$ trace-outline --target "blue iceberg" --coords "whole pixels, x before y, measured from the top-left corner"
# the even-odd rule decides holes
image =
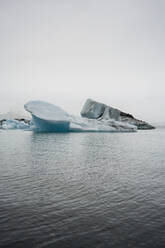
[[[55,105],[46,102],[40,101],[30,101],[24,105],[25,110],[29,112],[32,116],[32,127],[34,131],[47,132],[134,132],[138,129],[133,125],[129,125],[131,124],[121,122],[117,120],[110,118],[95,119],[83,118],[84,117],[70,115],[65,111],[61,108]]]

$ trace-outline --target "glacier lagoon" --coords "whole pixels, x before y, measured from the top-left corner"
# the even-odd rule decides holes
[[[145,248],[158,247],[164,247],[165,239],[165,231],[164,227],[165,219],[165,179],[165,160],[164,151],[165,129],[159,129],[126,133],[86,133],[39,133],[20,130],[0,130],[0,230],[0,247],[46,247],[66,248],[70,247],[91,248],[141,247]]]
[[[165,214],[164,207],[165,203],[164,192],[165,188],[164,177],[164,148],[165,128],[154,130],[152,126],[145,122],[137,120],[131,115],[92,100],[88,99],[81,112],[81,116],[70,115],[59,107],[45,102],[37,101],[32,101],[25,104],[25,109],[32,114],[32,120],[6,120],[2,122],[2,128],[0,132],[0,225],[1,230],[0,243],[2,247],[54,247],[58,248],[77,247],[83,248],[90,247],[111,248],[122,247],[163,247],[165,242],[165,232],[163,227],[165,220]],[[148,131],[137,132],[137,129],[151,129]]]

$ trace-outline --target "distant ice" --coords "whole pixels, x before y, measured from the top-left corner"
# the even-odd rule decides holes
[[[4,121],[3,120],[1,128],[4,129],[30,129],[30,125],[24,122],[25,121],[20,121],[12,119],[9,119]]]

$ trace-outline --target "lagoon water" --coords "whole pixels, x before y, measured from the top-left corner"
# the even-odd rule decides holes
[[[19,247],[39,248],[43,247],[62,248],[116,248],[165,247],[165,128],[147,131],[140,131],[136,133],[67,133],[63,134],[47,133],[36,133],[18,130],[0,131],[0,247],[12,248]]]

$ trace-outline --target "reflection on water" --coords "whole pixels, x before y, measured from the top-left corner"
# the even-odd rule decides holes
[[[6,131],[0,132],[0,224],[1,230],[0,241],[1,247],[92,247],[132,247],[164,247],[165,239],[165,198],[164,194],[165,186],[164,178],[165,174],[164,165],[165,167],[164,147],[165,129],[148,131],[143,131],[136,133],[68,133],[63,134],[47,133],[36,133],[20,131]]]

